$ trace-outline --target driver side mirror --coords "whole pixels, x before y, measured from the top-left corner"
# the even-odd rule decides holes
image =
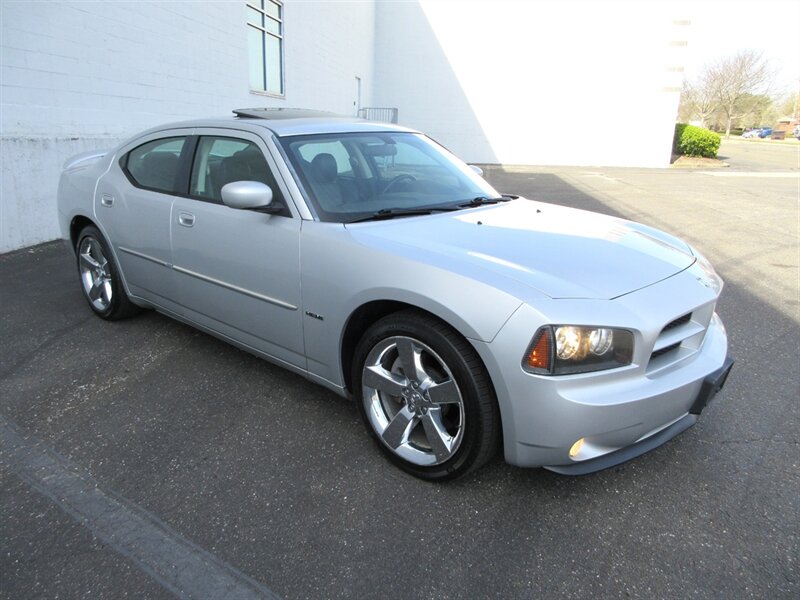
[[[482,177],[483,175],[483,170],[479,167],[476,165],[469,164],[471,165],[468,165],[476,174]]]
[[[221,195],[223,203],[232,208],[239,209],[262,210],[265,212],[277,212],[281,207],[273,204],[273,193],[270,187],[264,183],[253,181],[236,181],[224,185],[221,190]]]

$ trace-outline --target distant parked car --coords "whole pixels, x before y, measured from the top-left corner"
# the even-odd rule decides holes
[[[758,128],[754,128],[746,131],[740,136],[743,138],[754,138],[759,136],[762,129]]]
[[[767,127],[760,130],[758,137],[763,139],[768,137],[773,134],[773,130],[771,127]]]
[[[795,125],[792,135],[795,137],[800,140],[800,125],[797,125],[796,127]]]

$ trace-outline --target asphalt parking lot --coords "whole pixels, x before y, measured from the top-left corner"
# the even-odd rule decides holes
[[[712,170],[511,167],[486,169],[486,176],[499,190],[635,219],[677,234],[703,250],[727,282],[718,310],[727,325],[736,365],[727,385],[694,427],[666,445],[630,463],[579,479],[506,466],[500,458],[471,477],[444,485],[423,483],[391,467],[371,444],[353,405],[316,385],[153,312],[115,324],[95,318],[83,301],[71,257],[60,242],[0,255],[0,598],[260,598],[533,598],[537,597],[750,598],[797,598],[800,514],[800,379],[797,372],[800,349],[800,146],[745,145],[744,141],[724,143],[720,153],[732,167]]]

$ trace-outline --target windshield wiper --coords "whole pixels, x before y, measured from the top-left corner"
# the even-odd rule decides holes
[[[458,204],[458,207],[465,208],[475,207],[484,205],[489,204],[495,204],[499,202],[505,202],[514,198],[506,195],[501,196],[492,198],[484,196],[479,196],[472,199],[466,202]]]
[[[389,208],[385,208],[371,214],[361,216],[345,221],[345,223],[354,223],[366,221],[388,219],[403,216],[429,215],[435,212],[450,211],[456,210],[455,207],[430,207],[426,208],[413,208],[409,209]]]
[[[405,216],[428,215],[437,212],[455,211],[464,208],[468,208],[501,202],[506,202],[519,197],[505,194],[492,198],[484,196],[476,197],[466,202],[450,205],[446,205],[412,208],[405,209],[401,208],[385,208],[371,214],[364,215],[345,221],[346,224],[368,221],[390,219],[397,217]]]

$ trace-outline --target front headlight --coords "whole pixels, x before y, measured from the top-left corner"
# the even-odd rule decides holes
[[[613,328],[561,325],[549,325],[539,329],[534,336],[522,363],[523,368],[531,373],[556,375],[580,373],[616,368],[630,364],[633,356],[633,334],[628,330]]]

